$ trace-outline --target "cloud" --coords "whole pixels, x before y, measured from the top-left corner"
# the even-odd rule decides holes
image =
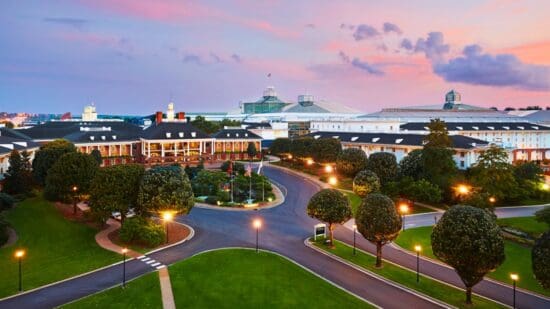
[[[343,23],[340,25],[340,29],[352,30],[355,29],[355,25]]]
[[[414,49],[414,47],[412,43],[412,41],[406,38],[402,40],[400,44],[400,47],[406,50],[410,51]]]
[[[240,63],[242,62],[242,58],[237,54],[232,54],[231,57],[235,62]]]
[[[414,48],[414,52],[423,52],[427,58],[432,61],[439,62],[444,58],[445,54],[449,52],[450,48],[448,44],[444,44],[444,38],[443,33],[439,32],[430,32],[425,40],[423,37],[418,39]]]
[[[57,18],[47,17],[42,19],[43,22],[56,24],[68,26],[82,31],[86,25],[90,23],[90,21],[86,19],[74,18],[69,18],[65,17]]]
[[[216,54],[212,52],[210,52],[209,56],[212,58],[215,63],[220,63],[224,61]]]
[[[377,67],[370,64],[366,62],[362,61],[358,58],[354,58],[351,62],[351,65],[368,73],[374,75],[380,75],[378,76],[384,75],[384,72],[377,68]]]
[[[192,63],[200,65],[202,65],[202,62],[200,56],[193,54],[187,54],[182,58],[183,63]]]
[[[339,51],[339,53],[338,54],[340,58],[343,62],[348,63],[351,61],[349,56],[344,53],[343,51]]]
[[[527,90],[550,90],[550,66],[528,64],[524,63],[515,56],[510,54],[501,54],[493,55],[482,52],[482,48],[478,45],[469,45],[464,48],[461,56],[451,59],[446,63],[437,63],[433,64],[434,73],[442,77],[447,81],[452,82],[460,82],[477,85],[498,86],[507,86],[519,88]]]
[[[402,34],[402,30],[395,24],[389,22],[385,22],[383,25],[383,32],[386,34],[393,32],[400,35]]]
[[[358,25],[353,34],[354,39],[357,41],[368,39],[376,37],[380,35],[379,31],[375,28],[369,25],[365,24],[362,24]]]

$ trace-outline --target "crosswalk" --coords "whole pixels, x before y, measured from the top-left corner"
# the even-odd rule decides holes
[[[163,268],[166,267],[164,264],[144,255],[136,258],[139,260],[152,267],[158,270]]]

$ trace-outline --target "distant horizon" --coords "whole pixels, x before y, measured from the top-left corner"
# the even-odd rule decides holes
[[[95,101],[99,113],[118,114],[162,110],[171,99],[181,111],[228,111],[237,108],[239,101],[258,99],[266,86],[274,85],[281,98],[293,100],[300,94],[309,93],[319,99],[342,104],[366,113],[375,112],[383,108],[444,103],[443,96],[450,88],[462,92],[464,103],[490,108],[523,107],[534,105],[550,106],[550,21],[548,17],[550,2],[471,0],[450,3],[433,0],[369,2],[354,0],[344,2],[294,1],[256,1],[240,0],[236,2],[167,0],[70,1],[62,0],[53,3],[5,1],[0,5],[0,40],[4,43],[0,52],[0,110],[45,113],[80,112],[83,106]]]

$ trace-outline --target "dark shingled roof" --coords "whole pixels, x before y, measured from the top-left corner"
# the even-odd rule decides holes
[[[213,138],[218,139],[261,139],[261,137],[255,134],[248,130],[244,129],[224,129],[212,135]]]
[[[34,148],[39,148],[40,144],[29,140],[10,137],[4,136],[0,136],[0,154],[10,153],[11,151],[15,149],[19,151],[21,151]]]
[[[255,123],[251,122],[242,122],[242,125],[245,125],[247,129],[265,128],[271,128],[271,124],[266,122]]]
[[[81,132],[81,128],[93,128],[89,131],[91,132],[100,128],[110,128],[111,132],[106,134],[112,135],[115,131],[117,136],[124,136],[130,138],[137,139],[142,129],[138,126],[127,122],[117,121],[51,121],[26,129],[17,130],[35,140],[51,140],[65,138],[74,142],[78,142],[77,133]],[[109,132],[108,129],[102,132]],[[74,137],[74,141],[70,139]]]
[[[543,131],[550,130],[550,127],[549,127],[527,122],[446,122],[447,129],[450,131],[516,131],[529,131],[527,130]],[[426,122],[420,123],[414,123],[407,123],[400,126],[400,130],[421,131],[428,131],[427,127],[430,124]]]
[[[361,143],[387,145],[423,146],[423,140],[426,135],[422,134],[411,134],[389,133],[364,133],[342,132],[314,132],[307,135],[316,138],[338,138],[341,142],[352,143]],[[470,149],[475,147],[488,145],[488,142],[474,138],[458,135],[451,135],[450,137],[453,143],[453,148],[464,149]]]
[[[22,133],[21,130],[10,129],[5,127],[1,127],[3,128],[0,128],[0,136],[3,136],[15,138],[25,140],[31,140],[31,138],[25,134]]]
[[[196,128],[189,122],[183,122],[175,121],[173,122],[163,122],[156,124],[156,123],[147,128],[141,135],[144,139],[155,140],[187,139],[207,139],[212,138]]]

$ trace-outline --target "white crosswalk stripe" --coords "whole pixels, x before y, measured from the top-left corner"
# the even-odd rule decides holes
[[[159,265],[161,266],[157,266],[156,269],[159,270],[157,269],[161,269],[167,266],[163,265]]]
[[[159,262],[154,259],[151,258],[143,255],[144,256],[137,257],[137,259],[152,267],[156,268],[157,270],[162,268],[167,267],[160,262]]]
[[[147,260],[146,264],[151,264],[156,262],[156,261],[152,259],[148,261]]]
[[[155,267],[161,264],[162,263],[158,262],[150,265],[153,267]]]

